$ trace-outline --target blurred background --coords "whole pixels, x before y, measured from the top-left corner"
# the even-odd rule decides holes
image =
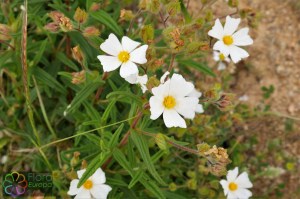
[[[228,66],[233,75],[231,82],[231,86],[232,92],[237,94],[241,101],[256,110],[269,110],[270,114],[263,115],[246,123],[244,127],[245,131],[244,136],[240,137],[240,142],[245,142],[253,143],[252,147],[244,151],[244,161],[247,162],[252,175],[256,174],[261,175],[254,181],[254,198],[300,198],[300,125],[299,121],[300,117],[300,105],[299,101],[300,95],[300,0],[239,0],[239,9],[252,12],[253,19],[248,20],[248,24],[253,26],[250,30],[250,34],[254,40],[254,44],[248,48],[250,56],[245,62],[241,62],[235,66]],[[214,17],[225,16],[235,12],[235,8],[231,10],[226,7],[226,1],[217,1],[213,6]],[[190,0],[190,10],[196,13],[201,6],[197,0]]]

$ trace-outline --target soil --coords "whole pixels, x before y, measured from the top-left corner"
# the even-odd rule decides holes
[[[257,28],[250,28],[250,34],[254,41],[254,45],[247,47],[250,57],[237,65],[234,74],[234,79],[232,83],[232,92],[240,96],[247,95],[248,99],[245,103],[254,108],[270,105],[270,110],[282,117],[261,117],[247,123],[247,128],[251,130],[245,138],[255,136],[258,138],[257,143],[252,150],[252,156],[263,154],[266,158],[262,161],[262,165],[277,167],[284,169],[284,173],[278,177],[271,179],[263,177],[256,177],[253,190],[254,198],[300,198],[300,134],[299,130],[300,125],[299,120],[292,120],[295,126],[291,131],[287,132],[286,128],[287,124],[287,117],[291,117],[300,118],[300,77],[300,4],[299,0],[239,0],[240,4],[239,9],[249,8],[253,9],[260,18]],[[219,0],[213,6],[214,17],[221,17],[235,12],[235,9],[227,9],[225,1]],[[272,85],[276,88],[269,99],[264,101],[262,87],[268,87]],[[190,1],[190,10],[196,13],[201,6],[197,0]],[[295,164],[293,169],[287,170],[289,160],[293,160]],[[275,142],[278,140],[279,144],[278,148],[270,148],[270,143]],[[262,169],[249,164],[251,171],[255,172]],[[243,27],[248,25],[244,23]]]

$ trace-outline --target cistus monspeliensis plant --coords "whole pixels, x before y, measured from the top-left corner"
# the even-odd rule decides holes
[[[119,1],[109,0],[97,1],[89,0],[67,1],[56,0],[51,2],[41,1],[15,1],[10,6],[7,0],[1,7],[5,12],[1,15],[0,34],[1,50],[7,50],[0,60],[0,74],[6,76],[0,87],[2,98],[1,102],[0,125],[4,124],[10,130],[5,136],[12,136],[12,147],[27,148],[23,153],[31,152],[27,160],[17,156],[18,163],[7,163],[10,169],[23,164],[29,170],[40,172],[51,172],[53,176],[53,196],[60,198],[112,198],[225,198],[248,198],[252,194],[248,190],[252,185],[245,172],[237,177],[237,168],[227,174],[227,170],[236,166],[243,168],[246,164],[231,160],[232,144],[237,138],[234,134],[243,120],[242,110],[236,108],[237,103],[233,93],[228,93],[228,84],[221,81],[223,77],[219,70],[227,70],[225,63],[237,63],[250,55],[242,47],[250,45],[254,42],[249,35],[249,28],[237,29],[242,20],[238,11],[229,16],[215,16],[212,7],[216,0],[197,1],[200,6],[193,15],[188,1],[178,0],[133,0]],[[10,87],[15,87],[14,100],[5,95]],[[237,8],[237,1],[228,1],[227,5]],[[218,68],[214,68],[213,58],[219,64]],[[22,49],[22,60],[18,62],[20,55],[19,49]],[[19,139],[18,144],[13,146],[15,139]],[[228,180],[221,180],[226,173]],[[23,94],[23,86],[27,90]]]

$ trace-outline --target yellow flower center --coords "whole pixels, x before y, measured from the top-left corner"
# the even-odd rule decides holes
[[[84,188],[89,190],[90,189],[93,187],[93,182],[90,180],[88,180],[83,184]]]
[[[223,53],[220,53],[219,55],[219,59],[222,61],[226,60],[225,59],[225,57]]]
[[[232,36],[228,35],[226,36],[224,36],[223,39],[224,44],[228,45],[228,46],[232,44],[233,43],[233,39]]]
[[[127,62],[130,58],[130,54],[126,51],[121,51],[118,56],[118,59],[122,62]]]
[[[230,191],[234,191],[237,190],[238,186],[236,183],[232,182],[230,183],[229,184],[229,189]]]
[[[163,105],[168,109],[169,109],[173,108],[176,104],[176,102],[175,98],[171,96],[166,96],[168,97],[165,97],[163,101]]]

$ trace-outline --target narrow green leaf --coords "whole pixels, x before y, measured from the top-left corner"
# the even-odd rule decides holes
[[[123,129],[124,125],[124,123],[122,123],[114,133],[112,137],[109,142],[108,147],[112,148],[116,146],[118,143],[119,137]]]
[[[131,137],[139,151],[141,155],[141,156],[145,163],[150,173],[157,181],[158,182],[163,185],[166,185],[166,183],[165,183],[157,172],[151,159],[148,146],[146,141],[145,140],[143,136],[132,130]]]
[[[35,67],[33,73],[35,75],[36,79],[42,82],[51,88],[52,88],[57,91],[62,93],[66,93],[66,91],[64,87],[54,78],[48,73],[42,69],[38,67]]]
[[[124,96],[128,97],[132,99],[138,103],[140,105],[142,105],[142,101],[139,97],[135,95],[130,92],[126,91],[117,91],[113,92],[110,92],[112,93],[108,94],[106,98],[109,99],[113,98],[117,98],[117,100],[122,99],[124,99]]]
[[[191,67],[196,69],[205,74],[209,75],[213,77],[216,77],[215,73],[207,66],[206,67],[203,63],[192,61],[194,60],[178,60],[178,62],[188,67]]]
[[[85,100],[97,89],[103,84],[102,80],[101,82],[97,81],[98,82],[92,82],[88,84],[87,84],[79,91],[70,104],[70,109],[69,107],[67,111],[70,112],[73,110],[74,110]]]
[[[115,99],[113,100],[109,103],[102,116],[101,121],[102,124],[105,125],[110,113],[113,107],[114,109],[116,101]]]
[[[106,12],[102,10],[98,10],[100,11],[90,13],[90,16],[96,20],[100,22],[109,28],[116,34],[119,36],[122,36],[124,34],[123,31],[114,19]]]
[[[39,50],[35,56],[33,62],[34,62],[34,66],[35,65],[40,62],[41,59],[48,43],[48,40],[43,40],[45,41],[41,42],[41,44],[39,48]]]
[[[164,199],[166,198],[165,196],[157,185],[153,180],[152,181],[146,173],[140,181],[147,190],[151,192],[151,193],[155,195],[156,198],[160,199]]]
[[[140,181],[140,180],[143,176],[144,175],[144,171],[141,169],[134,174],[132,179],[129,185],[128,186],[129,190],[130,189],[139,181]]]
[[[104,162],[109,158],[109,152],[104,152],[106,153],[101,153],[94,158],[87,167],[85,172],[83,174],[79,181],[78,185],[77,186],[78,188],[82,186],[87,179],[94,174],[97,169],[101,167]]]
[[[60,52],[56,54],[56,58],[59,60],[64,64],[70,68],[71,68],[76,71],[78,71],[78,69],[77,65],[66,56],[66,55],[61,52]]]
[[[179,0],[180,2],[180,4],[181,10],[183,14],[186,21],[186,23],[192,22],[191,21],[192,19],[189,13],[188,12],[188,11],[185,5],[183,0]]]
[[[117,148],[115,148],[113,154],[114,159],[130,174],[131,175],[133,174],[132,171],[131,167],[126,159],[125,155]]]

